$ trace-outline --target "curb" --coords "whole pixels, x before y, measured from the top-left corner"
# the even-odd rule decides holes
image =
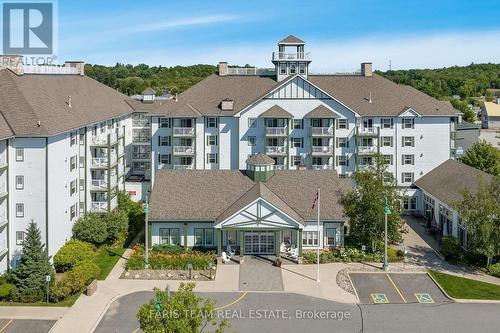
[[[430,278],[438,287],[443,293],[446,297],[454,302],[459,303],[475,303],[494,304],[500,304],[500,300],[494,300],[474,299],[459,299],[451,297],[433,277],[428,271],[427,274]]]
[[[350,276],[350,272],[346,272],[347,275],[349,279],[349,283],[350,282],[355,294],[357,301],[358,304],[360,301],[356,288],[355,288]]]

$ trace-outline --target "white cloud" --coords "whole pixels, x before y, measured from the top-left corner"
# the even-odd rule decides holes
[[[120,30],[120,33],[129,33],[146,32],[161,31],[181,27],[202,25],[209,24],[215,24],[222,23],[239,19],[239,16],[233,15],[221,15],[217,16],[207,16],[197,17],[175,20],[168,20],[147,24],[140,25],[129,28],[128,29]]]

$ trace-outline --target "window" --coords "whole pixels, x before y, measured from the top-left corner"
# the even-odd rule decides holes
[[[325,233],[326,231],[326,245],[329,246],[335,246],[336,244],[336,228],[326,228]]]
[[[177,228],[161,228],[159,229],[160,239],[160,244],[173,245],[180,245],[179,240],[180,230]]]
[[[295,63],[291,63],[290,66],[290,74],[296,74],[296,65]]]
[[[150,163],[148,162],[133,162],[132,167],[133,170],[136,171],[149,171],[150,167]]]
[[[75,168],[76,170],[77,164],[77,156],[75,155],[76,156],[71,156],[70,159],[70,171],[74,170]]]
[[[305,64],[301,63],[299,65],[299,74],[305,74]]]
[[[218,163],[217,162],[217,153],[208,153],[207,156],[207,163],[214,164]]]
[[[16,161],[19,162],[23,162],[24,160],[24,148],[16,148]]]
[[[384,162],[388,165],[392,165],[393,163],[393,155],[383,155]]]
[[[24,216],[24,204],[22,203],[16,203],[16,217],[19,218],[23,218]]]
[[[24,176],[20,175],[17,175],[16,178],[16,189],[19,190],[23,190],[24,188]]]
[[[348,160],[347,156],[337,156],[337,165],[340,166],[348,166]]]
[[[100,123],[100,132],[103,133],[105,132],[105,128],[106,124],[107,123],[104,122]]]
[[[340,148],[347,148],[349,147],[349,143],[347,139],[348,138],[342,137],[338,137],[337,140],[337,147]]]
[[[194,229],[195,235],[195,246],[212,246],[215,244],[214,239],[214,230],[211,228],[196,228]]]
[[[393,119],[391,118],[381,118],[381,128],[386,129],[394,128],[393,127]]]
[[[303,164],[302,161],[302,160],[301,156],[297,155],[293,155],[295,156],[292,156],[292,166],[298,166]]]
[[[286,73],[286,64],[284,63],[280,63],[280,74],[285,75]]]
[[[318,241],[317,232],[315,231],[307,231],[303,232],[303,237],[302,242],[303,246],[316,246],[318,245]]]
[[[301,138],[295,137],[290,138],[292,139],[292,148],[302,148],[303,146],[303,139],[304,138],[300,137]]]
[[[405,183],[412,183],[414,179],[414,173],[412,172],[403,172],[402,175],[402,182]]]
[[[76,217],[77,209],[77,203],[76,203],[70,207],[70,221],[71,221]]]
[[[372,157],[370,156],[360,156],[359,159],[359,165],[363,166],[367,166],[372,165]]]
[[[170,118],[165,118],[161,117],[163,118],[159,118],[159,123],[161,128],[169,128],[170,126]]]
[[[302,129],[303,127],[303,119],[293,119],[293,129]]]
[[[208,117],[207,120],[207,127],[209,128],[213,128],[217,127],[217,118],[215,117]]]
[[[402,157],[402,165],[414,165],[414,155],[412,154],[403,154]]]
[[[70,196],[71,196],[76,193],[77,189],[77,179],[76,179],[70,182]]]
[[[403,210],[417,210],[417,198],[415,197],[411,197],[405,196],[403,199]]]
[[[24,240],[24,235],[25,235],[24,231],[16,231],[16,245],[22,245]]]
[[[160,146],[170,146],[171,144],[170,140],[170,136],[159,136],[158,139],[159,143],[157,144]]]
[[[72,146],[76,144],[76,140],[77,134],[76,132],[70,132],[70,146]]]
[[[392,173],[388,172],[384,172],[383,175],[383,180],[384,184],[390,184],[394,182],[394,177]]]
[[[406,136],[404,136],[402,142],[402,146],[405,147],[414,147],[414,137]]]
[[[349,128],[347,119],[338,119],[337,125],[338,123],[338,129],[347,129]]]
[[[467,233],[465,225],[464,225],[462,220],[459,216],[458,220],[457,237],[461,246],[464,247],[466,246],[467,238]]]
[[[413,129],[414,127],[414,118],[403,118],[402,121],[402,128],[405,129]]]
[[[159,154],[158,158],[159,164],[163,165],[164,164],[171,164],[171,155],[169,154]]]
[[[217,136],[213,135],[208,135],[207,138],[207,145],[210,146],[216,146],[217,144]]]
[[[383,147],[392,147],[393,145],[393,137],[383,136],[381,138],[381,143]]]
[[[253,128],[256,127],[257,123],[256,124],[257,118],[248,118],[248,126],[249,128]]]
[[[256,137],[254,136],[249,136],[248,139],[248,145],[251,146],[255,146],[257,141]]]

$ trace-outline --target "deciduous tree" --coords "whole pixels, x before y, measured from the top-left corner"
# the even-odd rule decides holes
[[[495,176],[500,176],[500,151],[496,149],[493,145],[483,140],[481,140],[475,144],[466,152],[462,158],[462,161],[466,164],[473,167]]]

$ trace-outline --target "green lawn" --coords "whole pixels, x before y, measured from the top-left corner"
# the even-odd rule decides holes
[[[500,300],[500,286],[492,284],[460,277],[434,271],[428,271],[431,275],[446,292],[450,296],[459,299],[477,299],[496,300]]]
[[[100,267],[100,272],[98,276],[98,280],[104,280],[112,269],[123,254],[126,248],[120,247],[102,247],[97,250],[93,261]]]

